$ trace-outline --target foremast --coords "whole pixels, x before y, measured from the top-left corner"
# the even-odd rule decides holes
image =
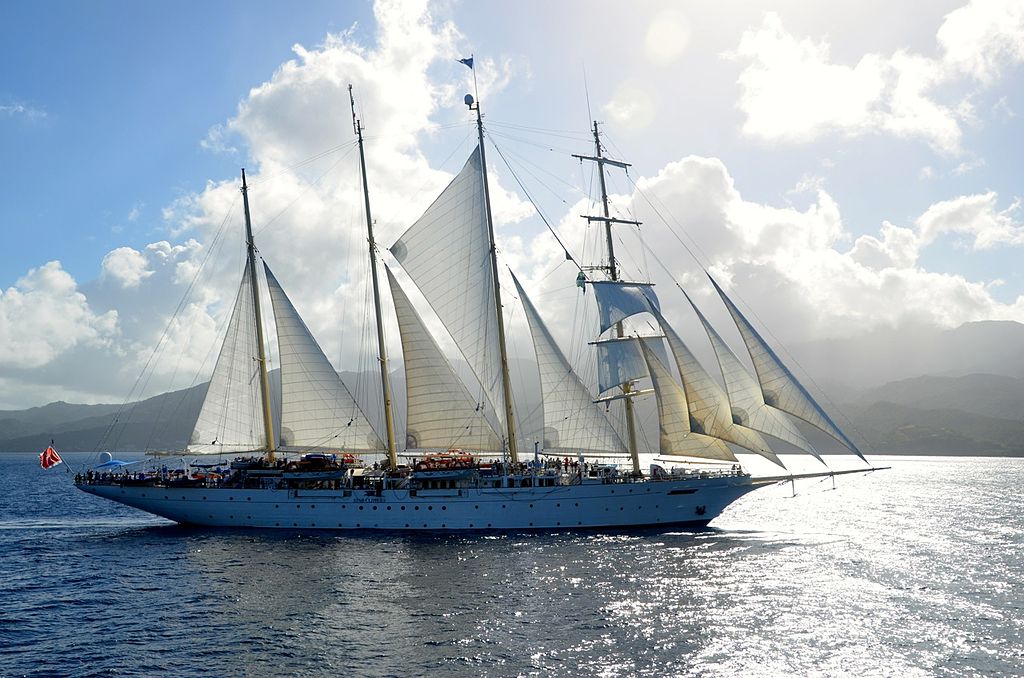
[[[357,137],[368,241],[370,266],[378,346],[378,359],[380,367],[388,460],[390,468],[396,469],[398,465],[389,370],[383,323],[378,274],[376,244],[374,236],[365,159],[361,120],[357,118],[352,85],[348,85],[354,130]]]
[[[605,270],[612,281],[619,281],[619,273],[614,251],[612,232],[612,224],[629,224],[639,226],[639,222],[611,217],[604,168],[606,164],[624,169],[628,168],[630,164],[604,157],[600,137],[598,122],[594,120],[592,128],[595,146],[595,156],[573,155],[578,159],[591,161],[597,163],[602,205],[602,216],[584,215],[588,221],[599,221],[604,223],[605,229],[607,256],[607,264],[601,267]],[[639,473],[640,469],[634,408],[631,395],[633,392],[631,383],[627,382],[621,386],[624,402],[627,431],[627,442],[634,472]],[[621,319],[615,325],[616,338],[624,338],[624,331]]]
[[[275,442],[270,401],[270,394],[265,345],[256,263],[256,250],[252,231],[245,173],[244,167],[241,174],[242,178],[242,189],[246,232],[247,254],[247,264],[252,289],[254,316],[257,342],[257,359],[260,375],[260,388],[262,403],[265,438],[265,451],[268,461],[272,463],[275,459]]]
[[[482,118],[479,101],[474,101],[473,96],[467,95],[465,100],[469,109],[476,112],[476,117],[486,220],[489,240],[488,242],[496,312],[501,374],[505,411],[507,442],[510,458],[513,463],[518,462],[517,438],[513,406],[511,382],[509,374],[507,350],[502,307],[494,231],[489,191],[485,152]]]

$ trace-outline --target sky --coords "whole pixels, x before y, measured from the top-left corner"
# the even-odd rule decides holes
[[[347,90],[352,83],[367,136],[367,161],[379,241],[386,248],[410,225],[459,169],[475,143],[472,119],[461,101],[475,74],[455,60],[472,54],[490,143],[488,153],[499,248],[575,360],[582,303],[573,268],[538,216],[531,199],[581,263],[594,262],[601,234],[578,217],[593,208],[593,172],[570,155],[591,152],[590,120],[599,120],[608,153],[632,163],[629,173],[609,172],[615,214],[644,222],[638,233],[618,231],[624,276],[657,281],[665,308],[692,327],[683,298],[668,291],[673,279],[683,284],[713,320],[724,318],[701,271],[710,270],[782,345],[912,324],[945,327],[986,319],[1024,321],[1019,154],[1024,134],[1024,3],[1004,0],[933,0],[926,2],[516,2],[232,2],[43,2],[0,3],[0,149],[4,200],[0,201],[0,408],[21,408],[53,401],[112,402],[195,383],[208,375],[237,285],[243,253],[239,169],[247,167],[257,245],[336,366],[347,371],[371,368],[364,225]],[[528,355],[528,340],[519,340],[512,350]]]

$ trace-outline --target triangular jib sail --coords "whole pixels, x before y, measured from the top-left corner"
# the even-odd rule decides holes
[[[390,249],[447,329],[482,385],[494,411],[505,412],[500,353],[495,348],[498,341],[498,325],[485,203],[481,158],[479,146],[469,158],[461,171],[426,211],[395,243]]]
[[[767,404],[799,418],[827,433],[845,446],[866,462],[864,457],[857,447],[838,427],[824,410],[810,395],[757,332],[713,278],[709,277],[711,281],[727,308],[743,338],[755,369],[764,400]]]
[[[530,328],[539,369],[544,418],[543,444],[546,452],[556,454],[584,452],[625,456],[627,452],[625,445],[606,417],[592,401],[591,394],[574,371],[516,277],[512,277],[524,307]]]
[[[731,408],[732,419],[736,423],[789,443],[809,453],[819,460],[823,461],[814,447],[804,436],[793,422],[784,413],[766,404],[757,381],[750,374],[689,296],[684,293],[700,320],[708,336],[716,355],[724,380]]]
[[[357,452],[385,450],[384,444],[297,312],[268,266],[264,265],[274,311],[281,365],[281,446],[285,448],[335,448]]]
[[[703,368],[681,338],[660,313],[655,313],[666,336],[681,376],[691,419],[691,428],[702,433],[727,441],[754,452],[785,468],[781,461],[758,432],[734,423],[727,397],[721,388]]]
[[[722,440],[694,432],[690,428],[690,416],[684,391],[653,351],[645,342],[638,342],[648,365],[658,404],[659,430],[659,450],[661,455],[670,456],[693,457],[736,462],[737,458]]]
[[[246,266],[228,324],[226,334],[196,423],[187,448],[190,454],[218,454],[262,449],[266,443],[264,427],[262,419],[263,401],[260,390],[260,379],[250,267]]]
[[[500,453],[502,447],[501,437],[485,413],[486,403],[476,402],[430,334],[389,268],[386,268],[400,330],[406,379],[407,401],[406,449],[444,449],[457,448]]]

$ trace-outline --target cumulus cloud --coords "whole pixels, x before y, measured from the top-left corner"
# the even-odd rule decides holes
[[[78,345],[104,346],[109,344],[117,334],[118,316],[116,311],[97,314],[91,309],[84,294],[79,291],[76,282],[62,267],[59,261],[53,261],[31,270],[13,286],[0,293],[0,365],[21,368],[34,368],[43,366]]]
[[[102,274],[119,282],[123,287],[128,288],[138,287],[143,280],[153,275],[153,271],[148,269],[146,257],[140,252],[130,247],[120,247],[107,253],[102,260]]]
[[[921,139],[942,153],[955,154],[961,151],[962,125],[975,119],[971,98],[973,92],[995,81],[1007,67],[1024,61],[1024,5],[1014,0],[975,0],[946,16],[936,36],[939,56],[930,58],[901,49],[890,55],[866,54],[852,65],[833,62],[828,41],[796,37],[787,31],[777,13],[767,13],[761,26],[746,31],[730,57],[746,64],[737,81],[742,91],[738,105],[746,116],[743,133],[770,142],[808,142],[830,133],[858,136],[870,133],[885,133],[904,138]],[[951,95],[956,101],[945,104]]]
[[[964,196],[934,204],[916,220],[922,243],[927,244],[944,234],[956,234],[965,235],[972,239],[970,246],[977,250],[990,249],[999,245],[1024,245],[1024,225],[1017,217],[1021,202],[1017,200],[1001,211],[997,205],[998,197],[994,191],[989,193]]]
[[[996,195],[968,196],[934,205],[907,227],[884,221],[877,233],[852,239],[843,224],[841,206],[821,186],[808,185],[815,199],[806,208],[778,207],[745,199],[726,167],[719,159],[691,156],[667,165],[654,176],[637,180],[638,192],[614,197],[622,216],[643,221],[643,237],[651,246],[644,250],[624,246],[617,253],[628,279],[650,270],[668,317],[688,327],[693,314],[673,285],[680,281],[722,328],[731,325],[699,266],[685,252],[684,245],[784,344],[837,336],[855,336],[876,328],[920,324],[950,326],[981,319],[1024,319],[1024,297],[1006,305],[994,298],[988,282],[970,280],[960,275],[928,271],[920,264],[921,251],[943,234],[966,234],[976,247],[1022,242],[1021,226],[1012,218],[1018,204],[999,211]],[[519,262],[529,292],[545,300],[544,315],[549,318],[576,318],[582,299],[572,293],[571,280],[576,274],[550,236],[541,233],[534,242],[522,245]],[[586,207],[581,203],[558,227],[568,242],[582,242],[589,235],[573,216]],[[570,340],[568,324],[553,326],[563,343]],[[662,215],[687,215],[682,223],[665,224]]]

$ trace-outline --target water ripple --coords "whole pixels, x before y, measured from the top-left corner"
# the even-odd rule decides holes
[[[894,461],[892,471],[839,482],[836,491],[812,485],[792,498],[788,487],[764,488],[735,504],[709,529],[698,531],[421,536],[187,529],[74,491],[60,473],[42,473],[28,456],[0,456],[0,601],[0,676],[37,675],[102,676],[456,675],[651,676],[925,676],[1018,675],[1024,673],[1024,509],[1016,494],[1024,478],[1024,460]]]

